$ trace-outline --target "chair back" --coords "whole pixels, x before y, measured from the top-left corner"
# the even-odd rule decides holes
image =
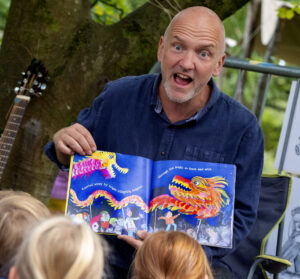
[[[263,176],[261,179],[261,190],[257,218],[247,238],[242,241],[234,252],[221,259],[233,269],[234,274],[234,278],[246,278],[249,270],[254,260],[255,256],[262,254],[264,254],[265,245],[268,238],[271,233],[284,217],[285,212],[288,204],[289,196],[291,185],[291,181],[290,177],[286,176],[272,175],[274,176]],[[259,279],[264,277],[262,272],[258,267],[253,278]]]

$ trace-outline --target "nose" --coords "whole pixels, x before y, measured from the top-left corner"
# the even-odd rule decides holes
[[[194,58],[195,60],[194,53],[191,51],[188,51],[184,52],[181,60],[180,61],[180,66],[185,70],[187,70],[194,69],[195,65],[195,61]]]

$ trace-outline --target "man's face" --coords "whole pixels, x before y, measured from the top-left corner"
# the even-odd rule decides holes
[[[184,103],[192,100],[195,96],[199,95],[206,85],[211,77],[218,75],[224,62],[225,56],[223,53],[223,47],[224,43],[220,26],[211,19],[194,15],[188,15],[186,16],[181,16],[172,23],[167,33],[160,40],[158,52],[158,59],[161,63],[162,79],[163,89],[171,102],[178,103]]]

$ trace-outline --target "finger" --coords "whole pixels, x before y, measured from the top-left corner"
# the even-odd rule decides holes
[[[85,150],[84,150],[82,146],[82,141],[81,143],[76,140],[77,139],[69,136],[68,136],[63,139],[63,140],[58,143],[60,150],[66,150],[67,152],[68,148],[71,152],[71,155],[75,153],[75,152],[81,155],[85,155],[87,154]]]
[[[137,249],[144,243],[142,242],[144,241],[135,239],[132,237],[130,237],[126,235],[119,235],[118,238],[126,242],[133,247]]]
[[[68,145],[64,144],[64,142],[63,141],[59,141],[56,145],[56,151],[58,151],[63,154],[71,156],[72,155],[75,153],[74,150],[71,149]]]
[[[97,147],[94,139],[90,132],[83,126],[81,124],[77,123],[75,125],[74,123],[74,128],[82,135],[83,135],[88,143],[89,146],[92,152],[95,152],[97,149]]]
[[[150,236],[152,234],[144,230],[138,230],[136,233],[140,240],[144,240]]]
[[[91,155],[92,153],[92,149],[87,139],[88,135],[90,138],[91,136],[88,130],[82,126],[80,127],[82,128],[78,129],[79,124],[75,124],[65,129],[67,130],[65,132],[62,136],[61,139],[65,145],[81,155]]]
[[[82,137],[74,127],[70,126],[71,127],[64,128],[60,130],[54,135],[53,139],[55,146],[56,151],[66,155],[71,155],[75,152],[80,153],[78,154],[85,155],[86,153],[87,152],[83,149],[82,145],[86,144],[87,145],[88,144],[83,142],[85,141]]]

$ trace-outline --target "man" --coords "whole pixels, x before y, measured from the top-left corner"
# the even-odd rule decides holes
[[[137,77],[127,77],[108,83],[100,96],[96,98],[91,107],[82,111],[78,117],[78,123],[58,131],[53,138],[53,143],[46,145],[46,154],[59,165],[69,166],[70,156],[76,152],[82,155],[90,154],[97,149],[146,157],[152,160],[191,160],[235,164],[237,168],[233,239],[233,249],[247,235],[256,217],[260,186],[260,178],[263,161],[263,136],[254,116],[241,105],[218,90],[211,77],[219,75],[225,59],[224,48],[225,33],[222,22],[214,12],[204,7],[193,7],[182,11],[171,21],[164,35],[160,40],[158,50],[158,59],[161,63],[162,75],[148,75]],[[110,237],[108,241],[115,251],[114,256],[109,262],[120,270],[115,269],[116,278],[124,278],[119,274],[123,270],[125,275],[130,264],[132,249],[122,240]],[[204,246],[205,251],[216,272],[220,272],[220,278],[232,278],[225,275],[226,268],[221,265],[221,258],[233,250]],[[139,245],[137,240],[122,237],[120,238],[135,246]]]

